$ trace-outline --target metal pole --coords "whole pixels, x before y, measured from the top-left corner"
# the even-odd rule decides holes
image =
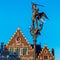
[[[36,60],[36,38],[34,41],[34,60]]]

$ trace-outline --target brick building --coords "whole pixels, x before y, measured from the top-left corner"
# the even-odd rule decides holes
[[[33,45],[30,45],[26,39],[23,34],[20,30],[19,28],[14,34],[14,35],[9,42],[6,47],[7,47],[7,49],[11,52],[17,52],[19,55],[21,60],[33,60],[34,56],[34,52]],[[41,45],[36,45],[36,60],[54,60],[54,51],[53,48],[51,53],[46,45],[44,48],[41,48]]]

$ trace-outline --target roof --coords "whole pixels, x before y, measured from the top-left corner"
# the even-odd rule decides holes
[[[41,59],[40,58],[40,56],[42,60],[44,56],[49,56],[50,57],[49,60],[51,57],[51,60],[54,60],[54,56],[53,55],[50,51],[47,46],[44,46],[44,47],[40,53],[39,54],[37,58],[37,60]]]
[[[40,44],[36,44],[36,53],[37,57],[42,50],[41,45]],[[34,46],[35,45],[31,44],[32,48],[34,48]]]

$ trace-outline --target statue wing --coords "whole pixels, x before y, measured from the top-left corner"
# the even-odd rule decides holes
[[[43,16],[47,19],[49,19],[45,13],[43,12],[41,13],[42,15]]]

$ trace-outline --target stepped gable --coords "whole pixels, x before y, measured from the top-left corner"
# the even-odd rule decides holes
[[[12,48],[17,47],[23,47],[23,48],[28,46],[29,49],[33,49],[32,48],[26,39],[23,34],[20,30],[19,28],[14,34],[10,41],[9,42],[6,47],[9,49],[10,47],[14,47]],[[17,41],[17,39],[19,36],[21,41]]]
[[[47,60],[54,60],[54,55],[53,57],[52,52],[51,54],[47,46],[45,46],[39,54],[37,58],[37,60],[44,60],[44,57],[47,58]],[[48,57],[46,57],[46,56],[47,56]]]
[[[19,55],[21,59],[22,60],[27,60],[29,58],[31,60],[33,60],[33,53],[34,49],[32,47],[28,42],[24,36],[20,29],[18,29],[14,34],[13,36],[7,45],[8,46],[6,46],[9,51],[11,51],[11,47],[13,50],[13,52],[16,52],[17,48],[21,50],[19,50]],[[23,54],[23,49],[26,48],[27,49],[25,57]]]

